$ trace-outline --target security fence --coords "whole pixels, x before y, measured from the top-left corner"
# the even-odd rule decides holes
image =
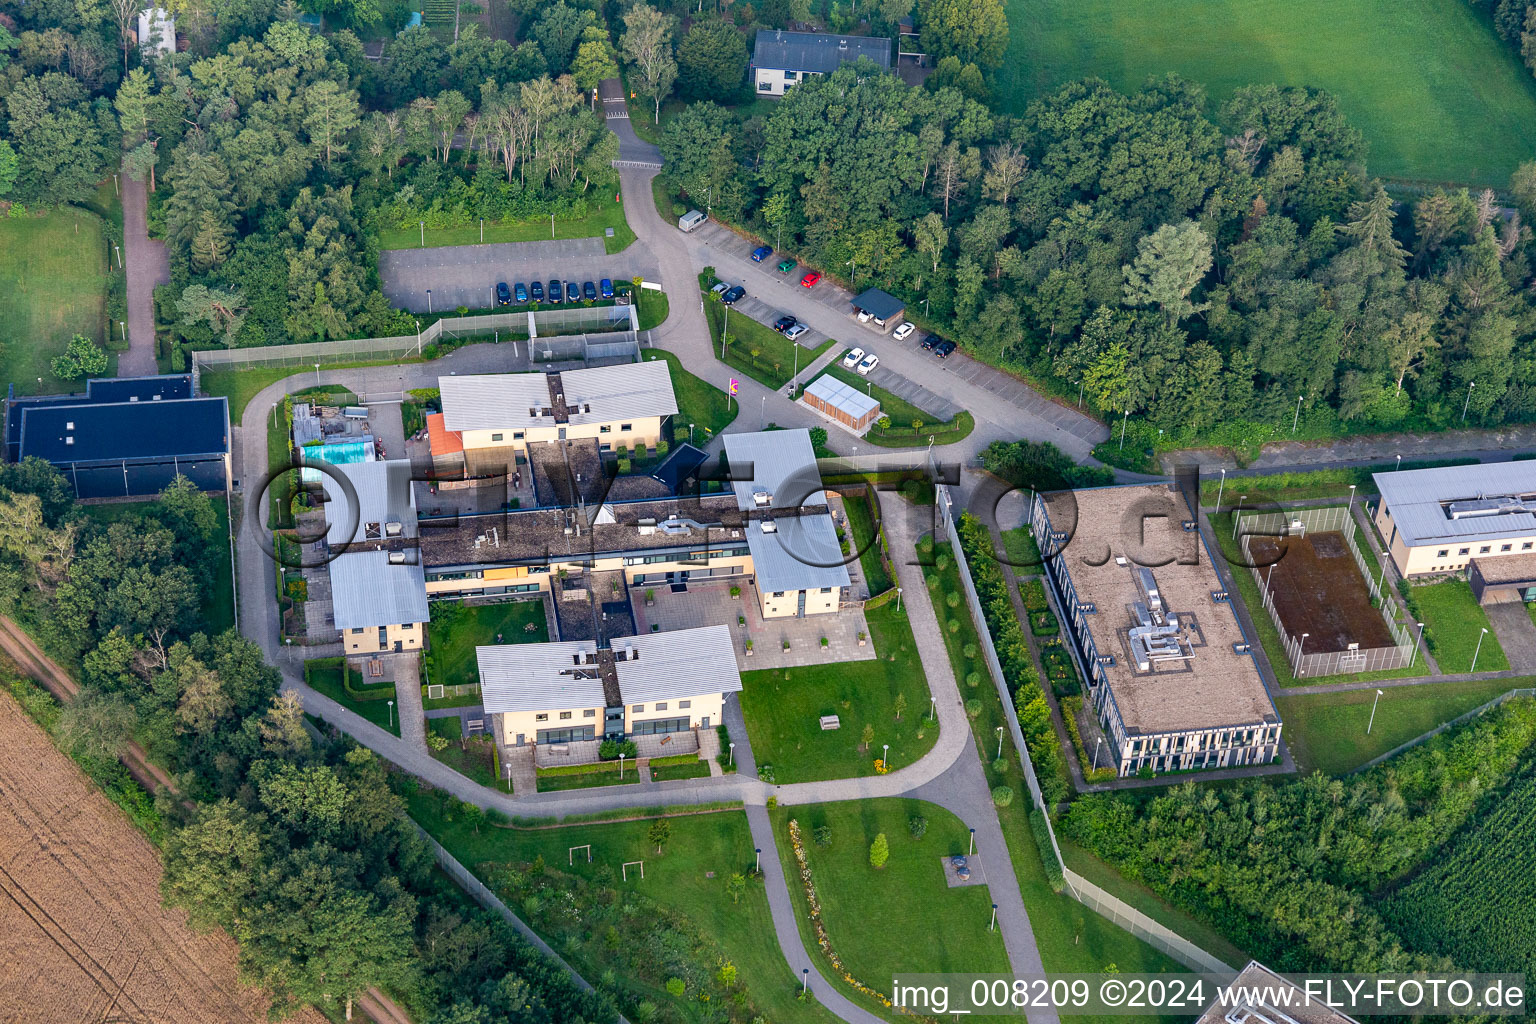
[[[1381,588],[1385,576],[1378,578],[1368,564],[1355,538],[1355,522],[1347,506],[1239,515],[1235,525],[1244,559],[1261,594],[1262,603],[1277,631],[1294,675],[1298,678],[1394,670],[1412,665],[1416,655],[1416,642],[1407,625],[1399,622],[1400,606],[1397,597]],[[1372,601],[1379,601],[1379,612],[1394,643],[1389,646],[1362,648],[1354,645],[1343,651],[1305,652],[1302,638],[1290,635],[1280,618],[1271,584],[1272,567],[1256,568],[1250,549],[1250,537],[1303,537],[1308,533],[1340,532],[1354,559]]]
[[[445,340],[460,341],[471,338],[536,339],[533,348],[535,361],[612,358],[638,354],[638,317],[635,305],[622,305],[540,310],[441,318],[415,334],[382,338],[356,339],[230,349],[198,350],[192,356],[194,387],[200,387],[201,372],[208,371],[374,361],[394,361],[423,356],[425,350]],[[623,337],[608,337],[620,331]]]
[[[1051,849],[1039,851],[1043,857],[1053,857],[1061,867],[1068,894],[1083,904],[1137,937],[1195,970],[1227,973],[1236,969],[1067,867],[1063,858],[1051,818],[1053,808],[1046,806],[1018,720],[1012,696],[991,636],[958,534],[954,501],[948,485],[936,484],[936,507],[957,566],[969,610],[980,638],[983,657],[1004,709],[1008,730],[1021,761],[1024,777],[1034,805],[1043,815]],[[938,480],[937,468],[929,454],[930,468]]]

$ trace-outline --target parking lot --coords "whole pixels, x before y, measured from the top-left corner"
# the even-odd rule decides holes
[[[392,250],[380,253],[380,274],[383,293],[394,306],[416,312],[441,311],[462,306],[477,310],[495,306],[495,284],[505,281],[509,286],[553,279],[598,282],[604,278],[624,282],[638,276],[651,280],[659,279],[659,268],[646,245],[634,242],[621,253],[607,256],[602,238],[589,238]]]

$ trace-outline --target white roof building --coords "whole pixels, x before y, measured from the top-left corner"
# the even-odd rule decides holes
[[[175,19],[164,9],[157,7],[151,7],[140,12],[138,16],[137,35],[138,45],[141,51],[158,53],[162,55],[173,55],[176,51]]]

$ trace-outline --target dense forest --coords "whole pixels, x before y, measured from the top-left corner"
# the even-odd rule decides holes
[[[306,1002],[343,1012],[359,990],[384,985],[429,1024],[607,1022],[615,1015],[606,996],[580,992],[566,974],[516,936],[505,922],[476,908],[437,875],[432,854],[391,789],[383,763],[369,751],[346,742],[314,743],[297,695],[279,693],[280,674],[235,629],[207,636],[203,608],[213,598],[214,560],[227,557],[224,532],[209,498],[180,478],[150,506],[105,521],[85,515],[57,470],[35,459],[0,468],[0,610],[24,623],[54,656],[74,668],[82,686],[76,700],[50,716],[57,742],[86,763],[110,763],[130,740],[140,743],[193,806],[162,793],[145,828],[163,840],[165,900],[187,910],[196,928],[223,927],[239,941],[242,976],[269,989],[281,1010]],[[18,696],[31,705],[45,701],[18,685]]]
[[[1451,425],[1461,422],[1492,424],[1536,418],[1536,375],[1530,231],[1492,195],[1440,189],[1399,201],[1368,175],[1362,140],[1326,94],[1299,88],[1248,87],[1215,110],[1195,83],[1168,77],[1127,96],[1098,81],[1075,82],[1014,116],[997,114],[953,86],[912,88],[867,66],[849,66],[798,86],[766,115],[744,119],[710,102],[694,104],[667,123],[663,146],[669,180],[696,202],[707,195],[714,211],[856,284],[883,286],[907,299],[910,313],[953,335],[979,357],[1043,381],[1074,401],[1079,396],[1107,417],[1132,416],[1132,432],[1238,442],[1290,429],[1296,413],[1316,431]],[[1514,192],[1536,204],[1536,164],[1517,173]]]
[[[1536,733],[1536,702],[1517,698],[1372,770],[1344,780],[1321,775],[1279,784],[1251,781],[1220,790],[1188,783],[1156,796],[1090,795],[1075,802],[1063,821],[1062,834],[1211,923],[1239,946],[1278,971],[1392,972],[1419,969],[1524,970],[1536,963],[1529,930],[1504,929],[1501,939],[1519,938],[1526,946],[1492,949],[1480,939],[1461,943],[1456,931],[1431,937],[1413,927],[1407,931],[1417,942],[1408,945],[1383,917],[1380,893],[1411,871],[1422,868],[1441,883],[1441,907],[1482,899],[1464,889],[1469,879],[1449,876],[1436,866],[1455,832],[1499,806],[1505,784],[1523,770]],[[1389,913],[1401,914],[1412,902],[1388,900]],[[1528,804],[1529,786],[1518,797]]]

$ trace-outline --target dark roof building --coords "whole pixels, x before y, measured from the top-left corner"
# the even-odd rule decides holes
[[[159,493],[177,475],[186,476],[203,490],[229,490],[229,424],[226,398],[195,398],[188,375],[131,379],[89,381],[86,394],[11,399],[7,409],[7,457],[14,460],[37,456],[61,469],[79,498],[143,496]]]
[[[884,71],[891,68],[891,42],[889,38],[794,32],[778,30],[762,30],[757,33],[752,66],[758,94],[777,96],[808,75],[831,73],[843,64],[868,59]]]
[[[851,302],[856,311],[868,313],[871,317],[889,327],[894,326],[892,322],[904,312],[904,302],[878,288],[868,288]]]

